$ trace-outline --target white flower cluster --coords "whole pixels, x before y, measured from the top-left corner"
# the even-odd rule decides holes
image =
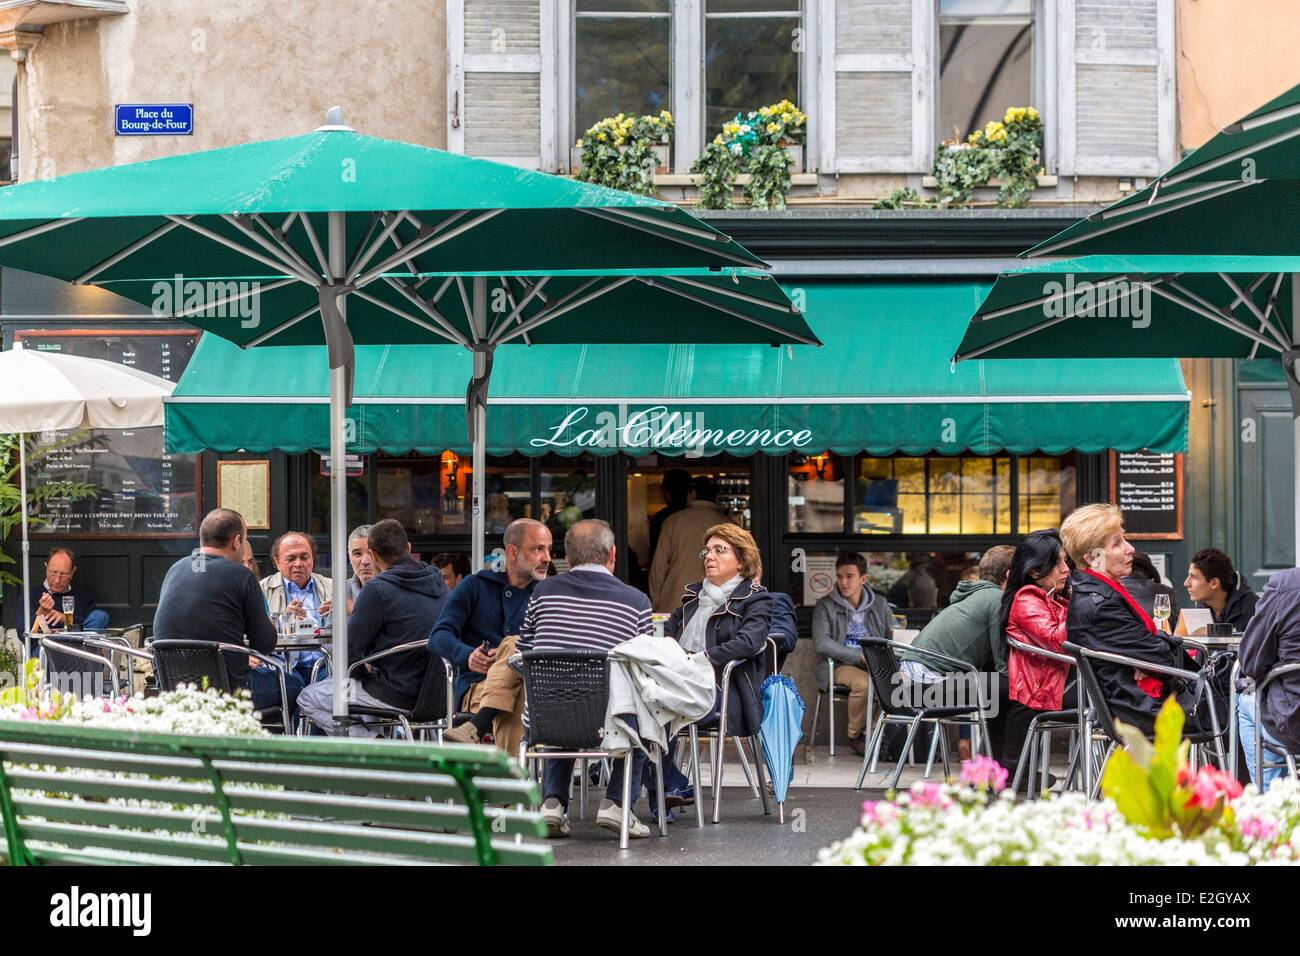
[[[1300,823],[1300,786],[1283,780],[1263,796],[1251,787],[1233,803],[1233,824],[1192,839],[1150,839],[1124,819],[1110,800],[1090,803],[1077,793],[1035,801],[1017,800],[1008,792],[989,798],[979,791],[947,785],[919,784],[893,801],[865,802],[861,826],[848,838],[820,851],[818,865],[1064,865],[1170,865],[1185,866],[1289,864],[1297,860],[1291,837]]]
[[[212,689],[203,690],[183,684],[179,689],[148,698],[141,696],[108,699],[89,697],[73,702],[69,711],[56,717],[59,723],[112,728],[126,731],[167,733],[190,735],[222,735],[245,736],[265,734],[247,696],[231,696]],[[52,719],[48,707],[33,708],[17,704],[0,707],[0,720],[37,720]]]

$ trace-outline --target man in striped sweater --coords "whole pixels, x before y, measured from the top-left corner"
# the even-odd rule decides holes
[[[565,556],[572,570],[537,584],[530,599],[515,650],[580,649],[605,651],[631,638],[652,633],[650,601],[646,595],[615,578],[615,534],[606,522],[592,519],[576,522],[565,535]],[[545,762],[543,814],[551,836],[568,836],[567,806],[574,761],[558,759]],[[623,761],[615,761],[607,793],[598,810],[597,825],[617,832],[620,828]],[[474,725],[482,720],[484,730],[502,709],[490,714],[479,713],[472,722],[447,733],[444,739],[472,741],[483,731]],[[487,681],[494,685],[520,680],[501,657],[488,673]],[[646,756],[637,751],[632,760],[631,794],[634,802],[639,793]],[[629,833],[634,837],[649,836],[649,828],[632,816]]]

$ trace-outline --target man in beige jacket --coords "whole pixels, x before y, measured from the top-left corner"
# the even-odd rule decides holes
[[[649,578],[650,597],[656,613],[670,613],[680,607],[686,584],[703,581],[703,561],[699,555],[703,547],[707,530],[717,524],[732,520],[717,503],[717,487],[712,478],[700,476],[693,479],[691,495],[686,508],[673,514],[664,522],[652,561]]]

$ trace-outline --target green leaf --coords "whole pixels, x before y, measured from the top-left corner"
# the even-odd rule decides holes
[[[1102,778],[1102,792],[1113,801],[1120,812],[1129,823],[1146,831],[1147,835],[1162,839],[1170,835],[1168,804],[1160,801],[1151,785],[1147,771],[1133,760],[1129,752],[1118,750],[1111,755]]]
[[[1126,749],[1136,764],[1146,769],[1150,768],[1154,754],[1152,746],[1144,734],[1137,728],[1122,721],[1116,720],[1115,725]]]

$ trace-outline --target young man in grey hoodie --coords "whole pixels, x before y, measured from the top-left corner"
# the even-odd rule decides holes
[[[892,639],[892,620],[888,601],[872,591],[866,580],[867,562],[859,553],[841,552],[836,559],[836,588],[814,606],[812,632],[819,661],[816,672],[819,689],[829,690],[829,668],[821,659],[830,657],[836,662],[835,683],[849,687],[848,716],[848,735],[850,748],[861,757],[865,750],[864,732],[867,716],[867,697],[869,678],[860,649],[860,641],[867,637]]]

